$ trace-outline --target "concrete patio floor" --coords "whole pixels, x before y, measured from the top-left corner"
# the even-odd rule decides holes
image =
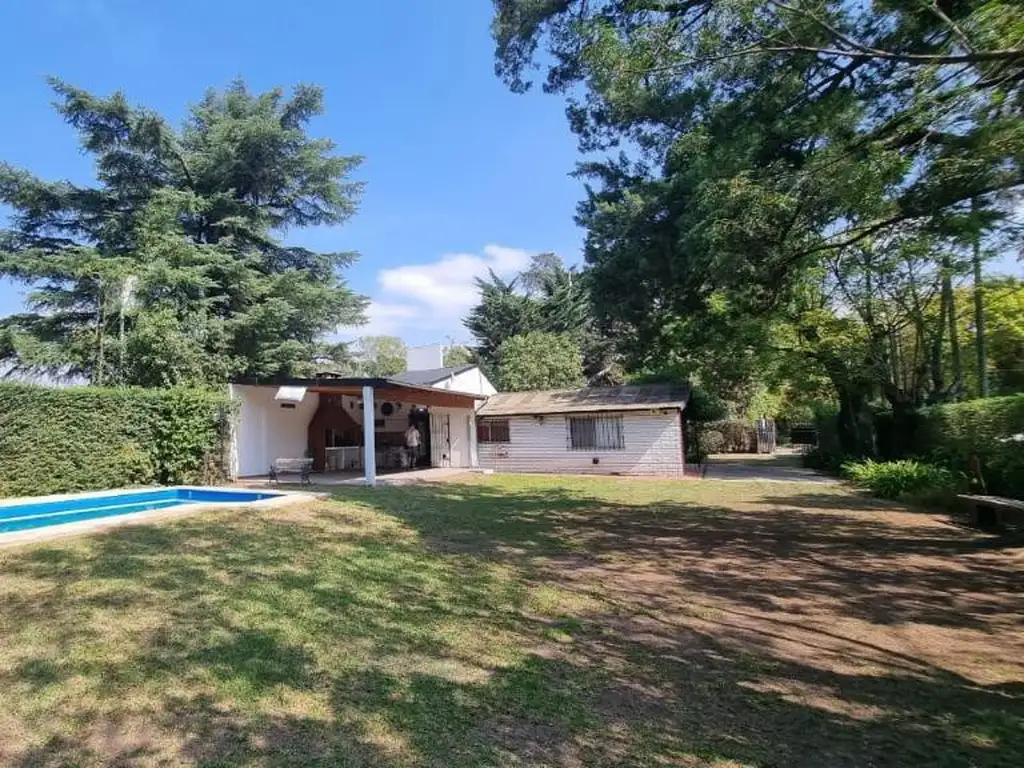
[[[474,472],[479,473],[480,469],[460,468],[445,468],[441,467],[412,470],[398,470],[378,472],[376,480],[378,485],[402,485],[451,479],[456,476]],[[361,470],[355,471],[338,471],[313,473],[310,483],[314,486],[364,486],[364,476]],[[286,476],[284,481],[271,485],[267,477],[240,478],[234,485],[250,488],[255,487],[299,486],[298,476]]]

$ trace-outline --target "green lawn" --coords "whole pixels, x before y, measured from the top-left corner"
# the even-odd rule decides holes
[[[379,489],[337,488],[331,500],[266,512],[222,512],[0,551],[0,765],[546,765],[1017,766],[1024,751],[1024,585],[1021,549],[922,515],[886,508],[837,488],[806,485],[475,476],[449,484]]]

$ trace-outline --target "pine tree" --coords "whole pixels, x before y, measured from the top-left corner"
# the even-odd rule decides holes
[[[297,374],[310,371],[316,358],[329,352],[323,338],[338,326],[360,323],[366,301],[347,287],[340,273],[355,257],[349,253],[319,253],[283,244],[279,238],[287,229],[341,223],[355,212],[361,186],[348,180],[361,158],[337,155],[332,142],[307,136],[307,122],[323,111],[323,92],[315,86],[298,86],[288,98],[281,89],[253,95],[240,80],[221,92],[210,90],[177,131],[151,110],[131,105],[121,92],[104,99],[54,79],[60,115],[78,132],[83,150],[95,157],[96,186],[42,181],[26,171],[0,163],[0,201],[13,208],[12,225],[0,234],[0,274],[29,286],[28,311],[0,320],[0,357],[12,368],[51,375],[80,377],[97,384],[217,383],[228,377]]]

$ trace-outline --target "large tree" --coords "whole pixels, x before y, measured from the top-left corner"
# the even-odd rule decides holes
[[[585,253],[598,321],[613,330],[630,367],[647,369],[667,359],[712,378],[721,370],[757,377],[775,353],[797,350],[834,381],[850,426],[862,421],[868,401],[883,394],[892,401],[920,402],[922,393],[953,390],[942,371],[942,319],[951,309],[928,315],[930,306],[952,307],[952,285],[942,285],[943,256],[1004,221],[1010,199],[1024,184],[1024,22],[1012,3],[993,0],[851,4],[835,0],[557,0],[496,0],[497,71],[517,91],[529,86],[529,69],[539,60],[547,65],[546,89],[567,94],[569,119],[584,152],[596,154],[579,168],[589,187],[578,218],[587,231]],[[899,333],[879,331],[877,314],[857,313],[842,288],[870,290],[878,269],[889,279],[890,302],[904,302],[902,317],[921,345],[925,376],[915,376],[911,393],[891,379],[907,357],[886,347]],[[928,286],[900,271],[908,246],[929,243]],[[936,284],[945,300],[924,296]]]
[[[508,338],[501,346],[498,362],[498,381],[501,389],[511,391],[543,390],[582,387],[586,382],[582,366],[582,360],[578,346],[572,338],[566,334],[532,332]]]
[[[553,253],[541,253],[534,256],[529,267],[513,279],[505,280],[491,273],[489,280],[478,280],[481,299],[464,322],[477,340],[476,354],[483,363],[494,368],[498,363],[501,345],[509,338],[531,332],[539,332],[564,335],[576,344],[581,355],[587,380],[595,384],[617,383],[622,377],[613,343],[597,324],[592,307],[589,275],[573,267],[566,267],[561,258]]]
[[[348,179],[361,158],[336,154],[333,142],[308,136],[307,123],[323,111],[323,93],[315,86],[298,86],[289,97],[281,89],[255,95],[237,81],[221,92],[211,90],[190,110],[184,125],[177,129],[151,110],[130,104],[122,92],[103,98],[54,79],[58,111],[78,133],[83,150],[95,158],[96,185],[44,181],[23,170],[0,163],[0,200],[12,208],[11,226],[0,234],[0,274],[29,285],[28,311],[0,320],[0,353],[10,368],[84,378],[94,383],[160,385],[181,382],[214,383],[227,377],[306,373],[333,350],[323,339],[340,325],[360,323],[366,301],[347,287],[340,273],[355,257],[349,253],[319,253],[281,243],[281,234],[290,229],[344,222],[355,210],[361,186]]]
[[[357,351],[357,369],[361,375],[373,377],[387,377],[405,371],[407,367],[407,346],[401,338],[387,335],[361,337],[356,343]]]

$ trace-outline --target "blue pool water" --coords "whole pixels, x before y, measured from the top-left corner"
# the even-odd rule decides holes
[[[0,506],[0,533],[19,531],[143,511],[165,509],[187,504],[206,503],[247,503],[277,497],[282,494],[212,489],[166,488],[162,489],[104,495],[81,496],[49,501],[41,500],[30,502]]]

